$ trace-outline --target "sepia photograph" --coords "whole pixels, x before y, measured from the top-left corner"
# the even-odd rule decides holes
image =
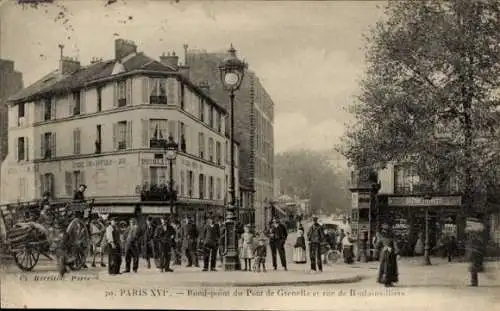
[[[0,0],[0,308],[158,309],[191,310],[416,310],[491,311],[500,307],[500,0],[347,0],[343,1],[245,0]]]

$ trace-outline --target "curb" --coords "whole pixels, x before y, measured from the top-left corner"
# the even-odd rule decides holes
[[[360,275],[353,276],[355,277],[350,277],[331,279],[310,280],[304,281],[280,281],[258,282],[247,282],[249,283],[241,282],[234,283],[228,282],[223,283],[221,282],[211,282],[191,283],[186,284],[188,285],[195,285],[205,287],[267,287],[290,286],[304,286],[313,285],[336,284],[341,284],[356,283],[366,278]]]

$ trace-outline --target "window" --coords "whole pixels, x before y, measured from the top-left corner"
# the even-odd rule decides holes
[[[209,179],[209,199],[212,200],[214,199],[214,181],[213,176],[210,176]]]
[[[202,158],[204,158],[205,146],[205,142],[204,133],[199,133],[199,156]]]
[[[181,109],[184,110],[185,108],[185,88],[184,84],[181,83],[181,103],[180,101]]]
[[[125,150],[127,147],[127,122],[125,121],[121,121],[117,123],[117,149],[120,150]]]
[[[230,155],[229,154],[229,144],[227,140],[225,143],[225,150],[226,158],[225,156],[226,162],[227,165],[229,162]]]
[[[209,113],[209,126],[212,128],[214,128],[214,108],[211,104],[210,106]]]
[[[214,161],[214,142],[213,138],[209,138],[208,143],[208,147],[209,161],[212,162]]]
[[[150,185],[152,185],[161,186],[166,185],[166,178],[167,168],[165,167],[150,167]]]
[[[22,118],[25,117],[25,103],[20,103],[18,106],[18,118]]]
[[[96,128],[96,134],[95,149],[95,153],[100,154],[102,149],[102,125],[97,125]]]
[[[185,124],[182,122],[180,122],[180,128],[179,132],[180,138],[180,149],[182,152],[186,152],[186,133]]]
[[[217,178],[216,185],[216,196],[217,200],[220,200],[221,198],[221,190],[222,188],[221,183],[221,179],[219,178]]]
[[[221,133],[222,129],[221,114],[219,111],[216,111],[216,127],[218,132]]]
[[[44,117],[43,119],[44,121],[48,121],[52,119],[52,104],[51,99],[44,99],[43,104]]]
[[[102,110],[102,89],[103,88],[99,87],[96,89],[97,93],[97,112],[103,111]]]
[[[151,119],[150,122],[150,148],[163,148],[167,138],[167,129],[168,121],[165,119]]]
[[[230,188],[228,176],[226,173],[225,177],[225,181],[226,189],[225,187],[226,191],[225,196],[226,200],[227,200],[231,199],[229,197],[229,190]]]
[[[43,193],[48,192],[50,193],[50,197],[53,198],[55,197],[54,190],[54,175],[51,173],[48,173],[40,175],[40,179],[41,193],[43,196]]]
[[[216,144],[216,161],[217,165],[221,165],[221,143],[217,141]]]
[[[27,160],[27,155],[26,151],[25,138],[23,137],[19,137],[17,143],[17,160],[20,161]]]
[[[180,174],[181,181],[180,186],[181,186],[180,189],[180,194],[183,195],[185,194],[185,188],[186,190],[185,184],[186,180],[185,171],[181,171]]]
[[[187,183],[188,197],[192,197],[193,195],[194,186],[194,182],[193,171],[189,170],[188,173],[187,179]]]
[[[81,151],[81,132],[79,128],[73,130],[73,135],[74,153],[75,155],[79,155]]]
[[[166,84],[166,80],[164,79],[157,78],[154,78],[150,79],[150,104],[161,104],[166,105],[167,103]]]
[[[395,182],[394,187],[394,194],[407,194],[414,193],[415,189],[418,185],[420,183],[420,179],[414,167],[410,165],[396,165],[394,168],[394,172],[395,176],[394,178]]]
[[[204,109],[204,102],[202,98],[199,98],[199,117],[202,122],[206,121],[205,120]]]
[[[124,79],[123,81],[119,81],[117,84],[117,93],[118,107],[121,107],[126,106],[127,102],[126,97],[126,82]]]
[[[51,158],[55,156],[55,141],[56,143],[55,133],[48,132],[43,134],[42,134],[41,155],[43,159],[47,159]]]
[[[79,171],[73,171],[73,178],[72,191],[76,191],[78,188],[80,184],[84,184],[83,177],[83,172]]]
[[[78,90],[77,92],[73,92],[73,116],[79,115],[81,111],[80,93]]]
[[[199,198],[202,199],[205,197],[205,179],[203,174],[199,174]]]

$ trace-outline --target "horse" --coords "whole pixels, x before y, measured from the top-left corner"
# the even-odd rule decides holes
[[[96,267],[96,257],[99,253],[100,259],[100,267],[106,267],[104,260],[104,256],[107,246],[105,237],[106,229],[106,225],[103,219],[99,218],[97,219],[93,219],[90,223],[90,239],[91,245],[90,250],[90,254],[92,257],[92,267]]]

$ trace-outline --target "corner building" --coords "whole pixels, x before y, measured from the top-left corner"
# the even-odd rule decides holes
[[[175,54],[160,57],[161,61],[157,61],[138,51],[134,42],[118,39],[115,43],[115,59],[107,61],[96,61],[83,68],[77,60],[61,57],[59,69],[50,73],[10,99],[9,114],[9,142],[11,149],[2,168],[2,198],[8,203],[29,201],[39,199],[44,191],[49,191],[55,201],[70,199],[78,184],[88,184],[87,197],[95,199],[97,210],[104,213],[117,214],[132,214],[139,206],[143,214],[160,214],[171,213],[168,202],[155,202],[141,201],[140,189],[147,185],[164,185],[169,183],[169,163],[164,154],[163,143],[171,135],[178,144],[177,157],[173,164],[173,177],[177,198],[175,209],[179,216],[186,214],[196,215],[198,222],[209,213],[222,213],[227,190],[229,168],[226,164],[228,152],[225,124],[226,111],[184,75]]]

